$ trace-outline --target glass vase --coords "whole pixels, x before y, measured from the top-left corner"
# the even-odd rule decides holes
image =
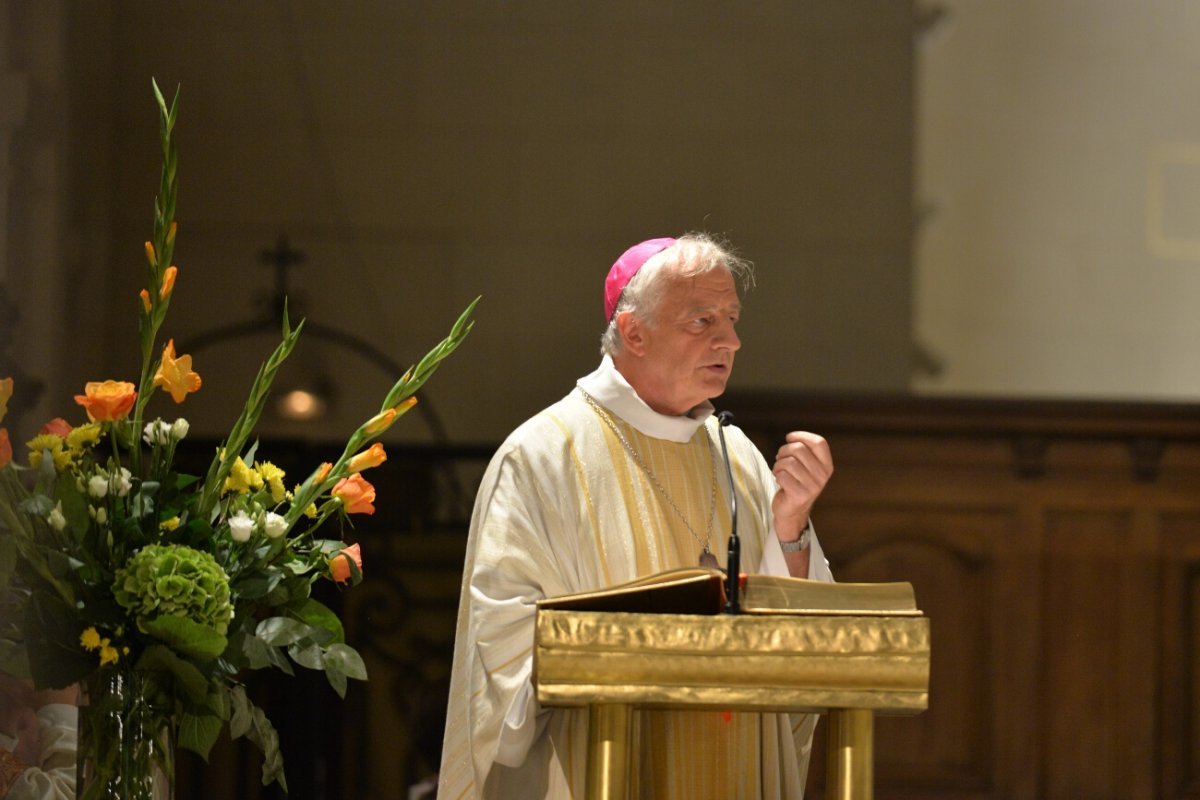
[[[76,793],[77,800],[174,800],[174,753],[175,721],[169,710],[154,696],[153,683],[136,670],[123,670],[110,667],[101,669],[86,681],[86,697],[79,711]]]

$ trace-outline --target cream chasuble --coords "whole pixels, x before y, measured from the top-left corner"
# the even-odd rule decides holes
[[[705,405],[686,417],[665,417],[646,407],[606,357],[597,371],[582,379],[571,394],[518,428],[498,450],[480,484],[467,547],[438,795],[440,800],[481,799],[582,798],[586,767],[587,709],[540,709],[531,682],[535,602],[541,598],[601,588],[672,568],[697,565],[709,527],[713,480],[718,488],[711,528],[711,549],[724,564],[730,521],[728,490],[711,406]],[[641,712],[634,796],[647,800],[691,800],[708,797],[777,800],[802,796],[816,716],[704,712]],[[772,529],[770,503],[777,485],[760,453],[738,428],[725,429],[737,492],[743,569],[787,575],[783,556]],[[814,533],[809,578],[833,580]],[[622,436],[655,479],[629,454]],[[585,399],[585,390],[602,409],[593,408]],[[605,412],[617,430],[600,417]]]

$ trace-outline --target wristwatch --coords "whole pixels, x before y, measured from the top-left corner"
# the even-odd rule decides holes
[[[784,553],[794,553],[802,551],[809,546],[810,540],[810,528],[806,527],[798,539],[790,541],[780,541],[781,548]]]

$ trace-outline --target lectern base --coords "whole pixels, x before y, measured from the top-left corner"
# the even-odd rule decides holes
[[[870,709],[828,709],[826,800],[873,800],[873,728],[874,712]],[[628,704],[590,704],[589,709],[589,753],[586,784],[586,800],[628,800],[634,708]]]
[[[873,711],[869,709],[828,709],[826,800],[873,800]]]
[[[587,800],[625,800],[629,797],[628,780],[631,755],[631,740],[633,709],[629,704],[591,704],[589,708],[589,752],[586,783]]]

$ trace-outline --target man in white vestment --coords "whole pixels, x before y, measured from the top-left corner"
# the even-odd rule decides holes
[[[708,236],[694,235],[645,241],[629,249],[613,266],[605,285],[606,331],[602,340],[602,363],[564,398],[522,425],[500,447],[481,481],[467,546],[439,786],[440,799],[582,798],[586,769],[588,710],[540,708],[532,682],[535,605],[542,598],[603,588],[669,569],[724,562],[730,527],[729,492],[711,400],[724,392],[740,342],[735,329],[742,311],[739,290],[752,284],[751,266]],[[816,716],[657,710],[641,713],[633,796],[658,800],[802,798]],[[824,439],[808,432],[789,433],[770,467],[740,429],[725,428],[737,501],[743,571],[833,580],[808,516],[834,468]]]

